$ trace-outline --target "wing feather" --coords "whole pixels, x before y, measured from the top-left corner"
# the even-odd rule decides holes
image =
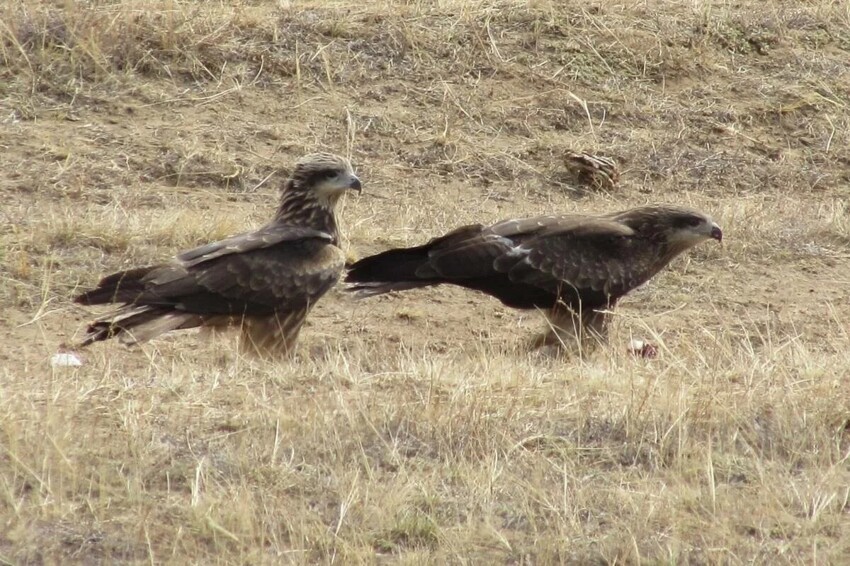
[[[510,251],[516,245],[510,240],[499,235],[485,233],[477,235],[451,247],[433,249],[428,253],[429,262],[417,271],[418,276],[428,276],[427,270],[431,270],[440,276],[452,278],[472,278],[486,276],[493,273],[493,264],[496,259]]]
[[[415,276],[422,279],[445,279],[458,282],[484,279],[499,273],[506,274],[510,281],[534,286],[557,295],[567,286],[580,296],[585,291],[601,297],[621,295],[643,281],[644,248],[633,237],[635,231],[615,220],[574,215],[505,220],[487,228],[479,226],[463,227],[426,244],[427,259],[416,268]]]
[[[247,312],[270,311],[282,308],[288,309],[301,308],[313,304],[336,283],[341,276],[345,261],[344,253],[334,245],[321,241],[305,240],[239,254],[228,255],[190,270],[188,275],[194,278],[199,290],[198,297],[208,304],[208,299],[220,298],[222,305],[227,305],[227,311],[242,310]]]
[[[289,226],[269,225],[257,234],[244,234],[180,254],[174,262],[154,268],[141,279],[142,289],[132,302],[137,305],[172,306],[184,312],[209,315],[252,315],[267,314],[280,309],[303,308],[314,303],[338,281],[344,268],[344,253],[331,242],[331,237],[325,232]]]
[[[314,238],[333,242],[333,237],[329,233],[309,228],[290,225],[276,222],[272,222],[254,231],[240,234],[183,252],[176,257],[177,261],[185,266],[189,267],[227,255],[248,252],[258,249],[267,248],[286,241],[295,241]]]
[[[524,241],[520,247],[525,252],[519,261],[517,257],[503,256],[494,264],[497,270],[507,273],[512,281],[533,285],[557,293],[563,290],[565,285],[573,289],[580,296],[585,292],[617,298],[645,280],[647,247],[644,243],[631,237],[635,234],[630,228],[611,220],[569,216],[561,218],[549,217],[531,238]]]

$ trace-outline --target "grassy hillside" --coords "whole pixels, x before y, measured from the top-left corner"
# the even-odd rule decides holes
[[[549,563],[841,564],[850,553],[850,9],[845,1],[622,1],[246,2],[151,2],[5,2],[0,11],[0,559],[13,563]],[[543,321],[462,289],[437,288],[357,302],[335,290],[314,310],[293,362],[267,363],[237,356],[234,340],[179,332],[136,350],[102,343],[83,351],[81,368],[51,367],[50,356],[72,343],[95,311],[71,304],[70,297],[109,271],[165,259],[185,248],[258,225],[271,216],[280,184],[299,156],[319,149],[350,155],[364,183],[364,195],[347,199],[340,213],[351,257],[425,240],[460,224],[559,211],[611,211],[656,201],[689,205],[710,213],[724,229],[724,244],[699,246],[618,306],[610,346],[584,359],[565,359],[527,350]],[[606,189],[581,186],[563,162],[568,149],[607,155],[620,164],[620,185]],[[658,344],[658,359],[638,359],[626,351],[632,337]]]

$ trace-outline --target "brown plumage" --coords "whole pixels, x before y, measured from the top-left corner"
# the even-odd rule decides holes
[[[346,279],[349,290],[365,296],[448,283],[479,291],[495,297],[507,306],[522,309],[543,309],[546,313],[552,329],[534,344],[589,345],[605,337],[609,311],[621,297],[650,279],[682,252],[707,239],[722,240],[722,230],[708,215],[687,208],[668,206],[650,206],[597,216],[575,214],[503,221],[488,227],[477,225],[464,226],[418,247],[394,249],[363,259],[350,266]]]
[[[339,198],[348,188],[360,191],[361,186],[348,161],[335,155],[319,153],[301,157],[283,188],[278,209],[272,221],[259,229],[185,251],[168,263],[123,271],[103,278],[95,288],[76,297],[75,302],[86,305],[121,303],[122,307],[90,323],[82,346],[117,336],[125,343],[144,342],[169,331],[197,327],[240,327],[242,331],[242,350],[264,355],[290,354],[310,308],[340,279],[345,261],[339,242],[339,233],[334,211]]]

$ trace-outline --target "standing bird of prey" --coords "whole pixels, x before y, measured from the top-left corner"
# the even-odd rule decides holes
[[[347,276],[348,290],[366,296],[447,283],[482,292],[497,298],[509,308],[544,310],[550,323],[550,331],[536,340],[534,345],[587,346],[605,339],[610,310],[622,297],[654,276],[679,254],[707,239],[722,240],[722,230],[710,217],[698,211],[672,206],[650,206],[597,216],[575,214],[503,221],[491,226],[473,225],[461,227],[422,246],[389,250],[363,259],[350,266]]]
[[[117,336],[124,342],[131,344],[144,342],[169,331],[199,327],[217,328],[237,326],[242,330],[241,350],[264,356],[291,354],[303,323],[312,307],[341,277],[345,261],[344,253],[338,246],[340,236],[335,215],[335,205],[347,189],[361,190],[361,184],[347,159],[332,154],[318,153],[301,157],[284,186],[277,211],[272,221],[261,228],[183,252],[167,263],[127,270],[104,277],[95,288],[76,297],[75,302],[85,305],[122,303],[120,308],[99,318],[89,325],[82,346]]]

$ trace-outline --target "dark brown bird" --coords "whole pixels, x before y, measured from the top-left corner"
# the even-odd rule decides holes
[[[589,345],[605,337],[609,311],[619,299],[654,276],[679,254],[707,239],[722,240],[722,230],[710,217],[698,211],[672,206],[649,206],[598,216],[573,214],[503,221],[488,227],[477,225],[464,226],[418,247],[394,249],[363,259],[350,266],[346,279],[349,290],[365,296],[448,283],[479,291],[495,297],[507,306],[520,309],[540,309],[546,312],[551,330],[536,341],[535,345]]]
[[[173,330],[201,327],[241,327],[240,349],[262,355],[291,354],[302,325],[311,308],[341,277],[345,261],[344,253],[338,246],[340,237],[334,211],[339,198],[348,189],[361,190],[361,183],[346,158],[319,152],[301,158],[283,188],[278,209],[272,221],[261,228],[181,253],[168,263],[123,271],[106,277],[95,288],[76,297],[75,302],[86,305],[121,303],[119,309],[99,318],[89,325],[82,346],[117,336],[125,343],[141,343]]]

